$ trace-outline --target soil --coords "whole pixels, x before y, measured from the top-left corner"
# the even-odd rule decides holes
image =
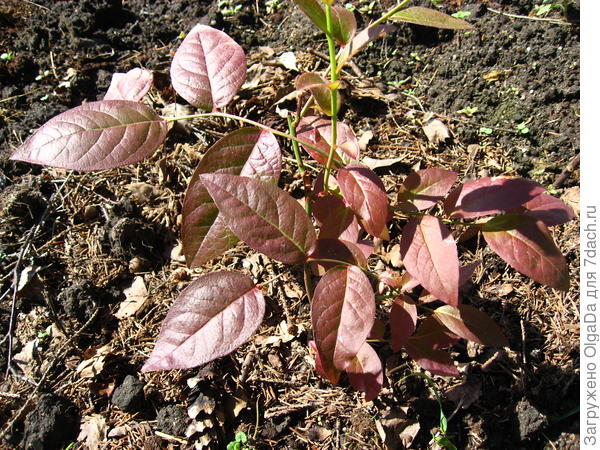
[[[336,387],[316,376],[307,343],[311,338],[308,303],[302,297],[301,276],[241,245],[197,271],[187,270],[176,250],[182,196],[187,182],[204,151],[234,124],[219,120],[180,124],[157,154],[135,166],[99,173],[71,172],[9,161],[6,157],[35,129],[53,116],[83,102],[102,99],[113,73],[143,66],[156,74],[152,98],[158,110],[178,100],[169,85],[168,66],[182,35],[198,22],[224,30],[245,48],[251,68],[248,83],[229,110],[284,130],[286,122],[275,113],[277,101],[292,90],[295,73],[276,62],[277,55],[293,50],[300,71],[325,69],[326,44],[320,32],[287,0],[276,2],[232,1],[232,15],[224,2],[120,0],[55,0],[43,2],[0,0],[0,48],[14,57],[0,63],[0,332],[12,339],[12,356],[30,354],[28,363],[7,365],[9,338],[0,339],[0,368],[4,372],[0,394],[0,426],[6,448],[64,448],[73,442],[93,448],[194,448],[195,443],[224,449],[238,431],[246,433],[253,448],[430,448],[439,423],[439,409],[431,392],[421,378],[402,378],[419,369],[412,361],[382,345],[375,347],[386,367],[384,390],[376,400],[368,403],[344,381]],[[489,175],[520,175],[553,187],[557,196],[575,200],[580,177],[575,163],[579,150],[579,3],[573,0],[567,12],[555,9],[538,21],[534,11],[540,0],[451,0],[436,2],[444,12],[466,11],[476,30],[461,33],[404,25],[364,50],[344,74],[344,120],[360,134],[373,131],[365,155],[374,158],[399,158],[396,163],[376,169],[391,194],[412,168],[438,166],[456,170],[466,179]],[[572,286],[568,293],[559,293],[520,276],[483,246],[466,241],[460,250],[467,260],[484,260],[462,298],[488,313],[505,331],[511,346],[503,350],[459,344],[452,351],[463,373],[457,380],[435,377],[449,421],[449,433],[457,448],[579,448],[578,220],[555,228],[555,238],[570,265]],[[231,355],[194,370],[140,373],[169,306],[190,279],[216,268],[240,269],[263,281],[287,273],[267,288],[268,310],[258,335]],[[125,291],[140,276],[151,300],[131,316],[119,315]],[[393,1],[354,1],[359,26],[364,26]],[[430,142],[421,127],[435,117],[447,127],[451,138],[441,143]],[[281,184],[301,196],[294,166],[286,162]],[[25,272],[34,274],[16,296],[16,281]],[[398,230],[392,230],[392,241],[383,244],[384,255],[398,243]],[[99,425],[95,442],[90,436],[90,420]],[[412,3],[431,7],[431,0]],[[389,258],[372,265],[389,265]]]

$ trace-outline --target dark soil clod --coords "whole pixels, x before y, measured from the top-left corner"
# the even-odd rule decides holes
[[[76,407],[67,400],[63,398],[49,394],[42,397],[33,411],[29,413],[25,420],[23,444],[25,449],[40,450],[46,450],[63,449],[72,441],[76,438],[79,428],[79,415]]]
[[[121,410],[127,412],[135,412],[142,408],[144,400],[144,383],[132,375],[127,375],[122,384],[115,389],[112,396],[112,403]]]

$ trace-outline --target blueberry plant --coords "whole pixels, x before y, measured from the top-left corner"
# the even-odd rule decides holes
[[[192,269],[220,256],[239,241],[275,260],[303,268],[314,336],[309,346],[314,350],[316,371],[335,385],[345,371],[352,386],[366,393],[367,400],[377,397],[383,382],[382,362],[369,342],[389,340],[394,351],[404,351],[430,373],[454,377],[459,374],[447,350],[461,338],[490,346],[509,345],[499,327],[483,312],[461,301],[459,288],[470,278],[477,264],[460,265],[455,234],[460,231],[482,235],[487,245],[516,270],[540,283],[561,290],[569,289],[568,266],[547,228],[573,219],[572,210],[534,181],[515,177],[487,177],[458,184],[455,171],[432,167],[410,173],[391,196],[376,173],[361,164],[359,144],[351,127],[338,118],[341,101],[338,92],[343,65],[371,42],[394,29],[389,20],[458,30],[471,28],[468,23],[435,10],[398,4],[360,32],[353,13],[329,0],[293,0],[296,5],[326,34],[330,65],[324,73],[303,73],[297,77],[298,109],[287,116],[288,128],[285,132],[221,111],[231,102],[246,78],[246,58],[243,49],[224,32],[199,24],[189,32],[174,55],[170,69],[173,88],[189,104],[203,111],[183,117],[161,117],[142,100],[152,85],[152,72],[140,69],[115,75],[104,99],[75,107],[53,118],[32,134],[12,155],[11,159],[81,171],[107,170],[141,161],[162,146],[172,121],[224,116],[247,125],[226,135],[206,151],[189,182],[182,208],[181,238],[187,265]],[[179,295],[166,316],[154,348],[142,370],[153,371],[196,367],[232,352],[253,334],[263,320],[266,305],[260,285],[239,271],[215,271],[196,278]],[[401,227],[400,250],[404,272],[373,273],[368,260],[374,250],[373,238],[388,240],[391,221]],[[305,206],[278,186],[283,156],[276,136],[290,140],[298,170],[305,177]],[[303,163],[308,156],[323,168],[317,173],[310,173]],[[386,307],[381,315],[389,318],[386,324],[376,319],[376,309]],[[421,285],[421,295],[413,293]]]

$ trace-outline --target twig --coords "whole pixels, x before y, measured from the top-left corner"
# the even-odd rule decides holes
[[[490,8],[487,9],[487,10],[494,13],[506,16],[507,17],[521,19],[546,22],[559,25],[566,25],[571,26],[572,24],[568,22],[557,19],[549,18],[545,18],[526,16],[507,13]]]
[[[36,224],[30,229],[20,250],[15,267],[13,270],[13,292],[10,313],[8,330],[5,339],[8,339],[7,365],[5,375],[7,377],[10,371],[12,356],[13,339],[12,334],[14,330],[14,321],[16,310],[16,304],[20,274],[19,270],[22,262],[28,250],[33,239],[45,221],[48,215],[56,195],[61,191],[69,179],[72,173],[70,173],[65,179],[63,183],[57,191],[53,193],[42,215]]]
[[[34,389],[25,402],[3,429],[0,432],[0,438],[3,438],[6,434],[20,418],[24,412],[28,409],[36,393],[40,390],[51,371],[55,366],[57,362],[65,357],[69,347],[73,342],[73,341],[79,337],[84,330],[92,324],[99,314],[100,310],[96,310],[87,322],[61,346],[57,352],[58,355],[46,369]]]
[[[559,176],[556,181],[553,185],[554,188],[558,188],[562,186],[572,172],[577,169],[580,163],[580,154],[578,154],[572,158],[563,171]]]
[[[36,6],[47,11],[51,11],[50,9],[44,6],[29,0],[24,0],[25,2],[34,6]]]

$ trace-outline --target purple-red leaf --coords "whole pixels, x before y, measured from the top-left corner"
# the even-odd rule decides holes
[[[309,217],[299,203],[287,193],[266,181],[226,174],[201,174],[199,178],[215,202],[229,229],[239,238],[252,248],[272,258],[287,264],[297,264],[305,262],[316,241],[316,232]]]
[[[456,18],[433,9],[417,6],[413,6],[402,10],[395,13],[390,19],[403,22],[425,26],[439,28],[457,30],[467,30],[472,29],[475,27],[464,20]]]
[[[322,377],[329,380],[334,384],[337,384],[340,376],[340,371],[331,366],[325,367],[323,363],[315,342],[316,341],[310,340],[309,345],[310,349],[314,352],[315,362],[315,369],[317,373]]]
[[[406,343],[411,335],[415,332],[417,320],[417,309],[415,303],[407,296],[401,294],[394,299],[390,313],[391,346],[393,351],[399,351]]]
[[[145,371],[193,368],[228,354],[245,342],[255,331],[262,322],[265,309],[265,302],[262,294],[249,277],[240,273],[221,271],[204,275],[193,282],[182,291],[170,309],[164,321],[153,352],[142,368]]]
[[[319,238],[330,238],[335,239],[339,237],[344,233],[351,233],[351,238],[345,237],[342,239],[355,242],[358,240],[358,226],[351,227],[355,217],[351,210],[344,203],[341,198],[336,195],[329,194],[322,197],[317,197],[313,202],[312,211],[315,218],[320,229],[319,234]]]
[[[375,299],[369,280],[359,267],[352,266],[334,268],[325,274],[316,286],[311,308],[311,316],[316,344],[324,367],[333,367],[339,370],[345,370],[352,359],[356,356],[371,330],[375,319]]]
[[[548,227],[565,223],[573,219],[574,217],[574,213],[571,207],[567,206],[563,201],[553,196],[544,193],[535,197],[521,206],[526,210],[522,213],[541,221]]]
[[[278,143],[272,133],[252,127],[246,127],[228,134],[213,145],[206,153],[196,169],[189,183],[185,196],[182,213],[183,220],[181,229],[184,254],[189,267],[194,268],[220,255],[237,243],[238,239],[226,226],[223,217],[219,215],[217,207],[199,179],[200,175],[206,173],[227,173],[261,179],[277,183],[281,170],[281,154]]]
[[[238,91],[244,82],[247,68],[246,57],[242,48],[231,38],[223,32],[204,25],[196,25],[185,38],[176,52],[173,58],[170,71],[173,86],[176,92],[192,105],[207,110],[212,110],[226,105]]]
[[[554,288],[565,291],[569,289],[569,273],[566,261],[554,242],[548,229],[541,221],[537,221],[532,217],[522,214],[506,214],[494,218],[483,225],[483,235],[490,248],[513,268],[536,281]]]
[[[153,78],[152,72],[141,68],[136,68],[124,73],[114,73],[108,90],[104,97],[104,100],[125,100],[138,101],[142,99],[152,86]]]
[[[354,14],[350,11],[340,6],[332,6],[333,38],[340,44],[345,44],[351,39],[357,26]],[[320,0],[293,0],[296,5],[305,13],[316,26],[326,33],[327,31],[326,17],[323,5]]]
[[[458,306],[459,268],[458,253],[455,241],[447,228],[438,218],[425,214],[422,218],[412,218],[403,229],[400,245],[401,256],[406,269],[424,288],[437,298],[453,306]]]
[[[360,349],[357,355],[346,368],[349,378],[350,384],[356,389],[365,393],[365,400],[370,401],[377,397],[383,385],[383,369],[381,361],[374,349],[366,342],[365,342]]]
[[[415,360],[419,366],[435,375],[448,376],[458,376],[459,373],[450,355],[446,352],[433,349],[422,342],[411,337],[405,345],[405,349],[411,358]]]
[[[454,218],[474,218],[510,210],[518,207],[544,192],[545,188],[541,185],[530,180],[516,177],[502,177],[488,177],[468,182],[452,191],[444,203],[444,208],[447,215]]]
[[[340,264],[346,264],[355,265],[363,268],[367,268],[367,259],[360,248],[354,243],[338,239],[324,239],[318,238],[314,249],[309,256],[309,260],[313,260],[328,270]]]
[[[398,202],[412,202],[418,210],[423,210],[432,207],[446,195],[456,180],[457,176],[457,172],[436,168],[429,168],[412,173],[406,178],[401,187],[398,194]]]
[[[428,347],[438,350],[445,349],[450,347],[459,341],[459,337],[454,334],[446,327],[432,316],[429,316],[420,324],[415,334],[410,338],[419,342]]]
[[[451,331],[464,339],[484,345],[502,347],[508,346],[508,342],[500,328],[491,318],[481,311],[471,306],[462,304],[456,308],[449,305],[445,305],[438,308],[433,312],[434,316]]]
[[[339,72],[346,63],[363,48],[375,40],[396,29],[395,25],[387,24],[379,24],[374,26],[370,26],[364,29],[355,35],[349,43],[342,48],[337,57],[338,64],[337,68]]]
[[[302,140],[312,144],[317,147],[320,151],[314,149],[303,145],[303,146],[310,156],[322,165],[326,165],[332,140],[332,126],[330,120],[314,116],[308,116],[301,119],[297,128],[297,137]],[[342,122],[337,122],[336,150],[333,161],[338,168],[346,162],[355,161],[359,159],[360,147],[357,138],[349,126]]]
[[[385,239],[389,238],[386,225],[388,216],[388,199],[382,182],[378,176],[371,170],[363,166],[353,164],[339,170],[338,175],[338,183],[344,199],[357,216],[361,219],[362,224],[366,231],[373,236]]]
[[[331,101],[331,90],[329,87],[329,83],[316,73],[310,72],[308,73],[304,73],[298,76],[295,82],[295,88],[298,90],[310,90],[310,92],[314,97],[319,106],[325,115],[332,116]],[[337,110],[339,110],[341,105],[341,96],[338,96],[338,106]]]
[[[167,131],[167,123],[158,116],[151,108],[138,102],[121,100],[103,100],[82,105],[64,112],[51,119],[38,129],[11,155],[10,159],[68,169],[86,171],[107,170],[139,162],[154,152],[164,141]]]

